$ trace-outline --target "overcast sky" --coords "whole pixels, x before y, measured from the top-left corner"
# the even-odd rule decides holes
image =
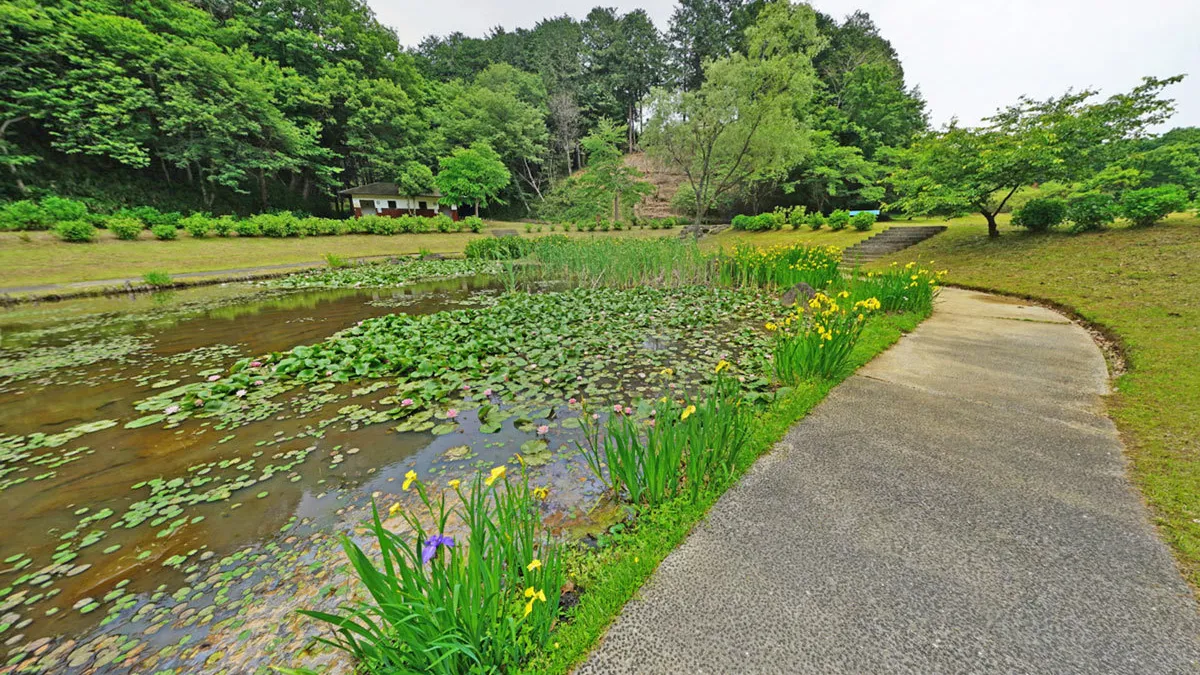
[[[1200,126],[1200,0],[919,0],[814,0],[816,9],[839,18],[859,8],[870,13],[883,34],[899,52],[909,83],[919,85],[929,105],[935,126],[956,117],[969,124],[1026,94],[1038,98],[1061,94],[1069,88],[1100,88],[1105,95],[1130,89],[1145,75],[1168,76],[1187,72],[1190,76],[1167,91],[1177,102],[1177,114],[1169,126]],[[414,46],[426,35],[456,31],[482,37],[492,26],[531,27],[541,18],[568,14],[581,19],[594,5],[614,6],[623,13],[641,6],[662,30],[666,30],[674,2],[670,0],[500,0],[368,0],[382,22],[396,30],[404,44]]]

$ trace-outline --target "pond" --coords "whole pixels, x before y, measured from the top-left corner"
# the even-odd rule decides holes
[[[363,285],[361,278],[267,285],[233,284],[166,293],[21,306],[0,312],[0,505],[0,662],[19,672],[270,672],[269,666],[308,666],[348,672],[348,663],[327,650],[307,647],[320,628],[293,613],[300,607],[332,608],[348,596],[350,586],[337,535],[354,535],[375,500],[382,508],[407,499],[400,486],[409,469],[434,482],[519,459],[548,491],[545,518],[563,528],[590,523],[601,502],[601,491],[574,451],[584,399],[596,406],[627,405],[695,388],[720,358],[738,361],[754,373],[766,345],[761,322],[779,313],[779,303],[756,293],[693,286],[670,289],[537,288],[509,293],[492,277],[459,272],[456,278],[425,282],[416,277],[373,277],[373,283],[407,285],[375,288],[307,288],[311,285]],[[745,384],[769,396],[766,380]]]

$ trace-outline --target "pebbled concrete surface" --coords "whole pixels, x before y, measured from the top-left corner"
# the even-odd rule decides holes
[[[946,289],[931,319],[840,386],[716,504],[709,518],[664,562],[637,599],[630,602],[579,673],[1195,673],[1200,672],[1200,617],[1192,594],[1148,521],[1148,513],[1126,477],[1121,443],[1098,398],[1108,390],[1104,357],[1084,330],[1049,310],[970,291]]]

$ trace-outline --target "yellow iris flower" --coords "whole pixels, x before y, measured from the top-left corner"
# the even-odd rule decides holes
[[[696,405],[688,405],[682,412],[680,419],[685,420],[691,415],[696,412]]]
[[[452,489],[457,490],[461,483],[460,479],[453,479],[448,482],[448,486]]]
[[[405,480],[402,486],[402,490],[408,490],[413,482],[417,480],[417,476],[416,471],[410,470],[405,474]]]
[[[504,477],[506,474],[506,466],[502,465],[492,469],[489,476],[485,481],[486,486],[490,486],[497,480]]]
[[[535,591],[533,587],[528,587],[524,593],[524,597],[529,599],[528,603],[526,604],[523,616],[527,616],[531,613],[535,601],[547,602],[547,600],[543,591],[539,590]]]
[[[538,559],[533,559],[527,566],[527,570],[531,572],[542,567],[542,562]]]
[[[719,373],[726,369],[730,367],[730,363],[724,360],[720,360],[716,366],[714,372]]]

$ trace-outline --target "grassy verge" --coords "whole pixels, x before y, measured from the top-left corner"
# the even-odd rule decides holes
[[[103,230],[98,241],[90,244],[63,243],[51,232],[0,232],[0,288],[139,277],[149,270],[162,270],[172,274],[215,271],[295,263],[318,263],[327,252],[342,257],[416,254],[424,249],[434,253],[461,253],[471,239],[490,235],[492,229],[513,229],[525,236],[522,223],[493,223],[482,233],[448,233],[406,234],[390,236],[356,235],[276,239],[270,238],[214,238],[194,239],[181,232],[176,241],[160,241],[145,238],[135,241],[121,241]],[[656,237],[679,232],[642,229],[632,231],[585,233],[572,232],[566,235],[573,238],[596,237]]]
[[[958,221],[942,234],[893,256],[892,261],[934,260],[936,269],[948,269],[951,282],[1058,303],[1117,338],[1127,355],[1127,371],[1115,381],[1109,412],[1123,434],[1133,477],[1151,508],[1161,534],[1174,550],[1181,567],[1194,588],[1200,588],[1200,440],[1200,287],[1200,218],[1178,215],[1150,228],[1115,227],[1106,231],[1073,236],[1063,233],[1035,235],[1004,227],[1000,238],[989,240],[982,222]]]
[[[679,545],[721,495],[707,492],[694,502],[681,499],[641,512],[631,528],[613,536],[610,544],[596,551],[575,556],[569,566],[575,581],[582,588],[579,604],[570,611],[565,622],[554,633],[551,648],[531,661],[524,670],[529,673],[566,673],[587,655],[620,611],[669,553]],[[756,421],[756,426],[736,473],[739,478],[758,457],[770,450],[786,433],[790,427],[816,406],[838,382],[828,381],[796,388],[772,404]],[[923,319],[923,315],[908,313],[878,317],[868,322],[851,358],[855,370],[886,349]]]
[[[782,245],[829,246],[846,248],[859,242],[892,226],[902,227],[909,223],[904,222],[876,224],[871,231],[862,232],[849,228],[838,231],[829,230],[827,227],[814,231],[807,227],[794,230],[789,227],[776,231],[758,232],[750,232],[727,229],[715,235],[701,240],[701,247],[711,250],[723,247],[728,248],[741,244],[749,244],[762,247]]]

